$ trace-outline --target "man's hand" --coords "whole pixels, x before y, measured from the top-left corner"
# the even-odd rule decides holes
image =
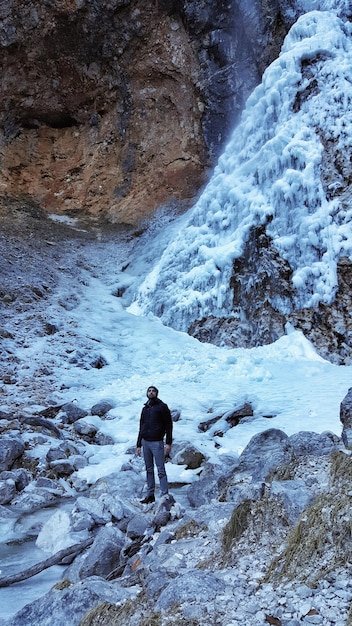
[[[138,447],[136,449],[136,454],[137,456],[141,456],[141,449],[142,448]]]
[[[171,445],[167,444],[165,446],[165,455],[167,458],[170,454],[171,449]]]

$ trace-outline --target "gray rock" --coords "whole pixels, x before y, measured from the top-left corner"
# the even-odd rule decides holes
[[[133,540],[143,536],[146,530],[150,525],[150,520],[147,515],[141,514],[137,514],[129,521],[127,526],[126,533],[129,538]]]
[[[273,481],[271,485],[271,497],[275,498],[280,497],[288,516],[288,521],[292,524],[296,523],[302,511],[310,505],[315,496],[310,489],[308,489],[304,481],[300,479],[295,480]]]
[[[38,477],[36,481],[36,486],[39,488],[47,489],[53,492],[58,493],[63,493],[63,489],[59,482],[45,477]]]
[[[65,441],[61,443],[56,447],[51,447],[48,451],[46,455],[46,459],[49,464],[52,462],[63,459],[67,459],[70,455],[78,454],[79,452],[78,448],[69,441]]]
[[[75,532],[79,532],[83,530],[91,530],[95,526],[95,522],[91,515],[87,512],[75,512],[70,515],[72,527]]]
[[[66,459],[66,455],[64,451],[58,447],[54,447],[56,448],[51,448],[48,450],[46,455],[46,459],[49,464],[52,462],[62,459]]]
[[[110,526],[105,526],[99,530],[91,548],[89,550],[80,571],[80,578],[82,579],[94,575],[104,577],[108,576],[118,565],[121,551],[124,544],[125,538],[124,534],[117,528]]]
[[[208,572],[194,569],[185,571],[183,575],[178,577],[171,581],[161,593],[155,605],[157,610],[163,609],[166,610],[176,603],[177,604],[197,602],[199,604],[208,602],[215,599],[218,594],[224,592],[224,583],[214,575]]]
[[[174,422],[178,422],[180,420],[181,414],[179,410],[175,409],[174,409],[170,411],[171,413],[172,421]]]
[[[33,512],[52,505],[57,501],[57,496],[46,489],[42,489],[36,488],[36,492],[28,492],[24,491],[17,495],[12,501],[12,506],[22,512]]]
[[[55,475],[63,477],[65,476],[69,476],[75,471],[75,467],[72,460],[68,459],[64,458],[66,459],[60,459],[53,461],[50,464],[50,468],[57,474]]]
[[[344,445],[348,450],[352,450],[352,428],[344,428],[341,435],[342,441]]]
[[[21,491],[32,481],[32,477],[28,471],[22,468],[17,469],[8,471],[1,472],[0,477],[1,480],[5,480],[10,479],[14,480],[16,486],[16,490]]]
[[[173,462],[179,465],[186,465],[186,469],[196,469],[200,467],[204,461],[205,457],[203,453],[197,448],[193,444],[187,443],[177,454],[173,456]]]
[[[6,622],[7,626],[40,626],[62,626],[77,626],[86,612],[104,601],[115,604],[136,596],[136,590],[124,588],[117,583],[110,583],[98,577],[91,577],[84,581],[60,589],[54,588],[45,595],[22,608],[13,618]]]
[[[72,424],[78,420],[87,416],[88,412],[84,410],[72,403],[68,403],[62,406],[63,415],[62,419],[63,423]]]
[[[340,405],[340,420],[343,425],[344,429],[352,429],[352,387],[351,387],[342,401]]]
[[[4,438],[0,440],[0,471],[7,470],[11,469],[16,459],[18,459],[23,453],[25,449],[24,443],[21,439],[17,438]]]
[[[91,409],[91,414],[94,415],[101,417],[105,416],[113,407],[113,406],[110,402],[106,401],[101,401],[93,406]]]
[[[187,491],[187,497],[192,507],[198,507],[210,503],[213,499],[218,500],[222,495],[224,486],[229,480],[239,463],[239,459],[232,459],[225,461],[221,464],[214,464],[206,462],[203,467],[200,479],[191,484]]]
[[[124,517],[125,511],[123,504],[119,499],[113,497],[109,494],[102,494],[99,498],[99,500],[103,505],[105,509],[109,512],[114,520],[120,521]]]
[[[320,456],[329,454],[339,447],[340,440],[334,433],[328,432],[324,432],[320,434],[307,431],[301,431],[289,437],[289,443],[295,456],[312,455]]]
[[[232,483],[227,487],[226,494],[226,502],[230,502],[236,507],[240,504],[247,500],[258,500],[262,497],[263,491],[263,482],[249,482],[245,481],[242,483],[239,474],[239,479]]]
[[[352,389],[351,387],[343,400],[340,405],[340,420],[343,425],[342,440],[344,444],[347,449],[352,449]]]
[[[82,512],[87,512],[92,518],[96,524],[101,525],[105,524],[111,521],[111,514],[104,504],[104,501],[99,499],[89,498],[80,495],[77,499],[74,506],[73,513],[77,511]]]
[[[173,578],[166,573],[157,571],[153,572],[146,576],[144,583],[145,588],[148,596],[151,600],[155,600],[173,579]]]
[[[282,431],[278,429],[268,429],[252,437],[252,438],[240,456],[240,460],[237,472],[242,472],[251,473],[253,481],[264,481],[269,473],[284,461],[289,461],[291,457],[290,452],[291,448],[288,436]]]
[[[114,440],[111,436],[106,434],[99,431],[95,434],[94,440],[93,440],[95,444],[103,446],[106,445],[114,445],[115,441]]]
[[[97,481],[90,491],[91,498],[98,498],[102,495],[108,493],[113,497],[124,503],[124,507],[126,508],[134,494],[135,495],[141,494],[145,483],[145,479],[144,474],[131,471],[127,471],[123,473],[123,480],[120,472],[117,472],[108,476],[103,477]]]
[[[12,500],[16,494],[16,488],[15,481],[12,479],[8,479],[4,480],[0,480],[0,504],[3,505],[9,504]]]
[[[98,428],[94,425],[89,423],[84,420],[77,420],[74,424],[74,430],[80,435],[89,439],[94,437],[97,432],[98,432]]]
[[[167,524],[171,518],[171,510],[175,503],[175,499],[171,494],[167,494],[161,498],[159,502],[157,502],[156,509],[154,516],[152,520],[151,525],[154,529],[159,531],[161,527]]]

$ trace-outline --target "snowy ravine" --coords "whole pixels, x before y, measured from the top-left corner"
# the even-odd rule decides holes
[[[313,11],[301,17],[288,34],[279,57],[265,72],[261,83],[249,98],[242,118],[216,168],[210,182],[187,218],[181,217],[179,231],[144,281],[130,307],[130,311],[136,314],[154,313],[166,324],[185,331],[193,321],[209,315],[218,316],[231,315],[232,294],[229,287],[233,261],[240,255],[250,227],[266,223],[266,231],[282,258],[287,259],[293,270],[292,282],[296,290],[296,308],[331,302],[337,286],[336,263],[341,256],[352,257],[351,209],[338,193],[343,185],[342,176],[338,174],[326,185],[323,166],[324,150],[328,144],[333,144],[336,154],[349,154],[352,147],[352,85],[350,75],[352,60],[352,24],[336,15],[335,11]],[[278,298],[277,309],[288,314],[286,300]]]

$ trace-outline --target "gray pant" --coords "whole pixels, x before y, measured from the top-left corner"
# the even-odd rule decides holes
[[[160,485],[160,495],[162,496],[168,493],[168,482],[165,467],[164,441],[147,441],[143,439],[142,441],[144,461],[145,461],[147,484],[147,496],[154,494],[155,488],[154,461],[157,469]]]

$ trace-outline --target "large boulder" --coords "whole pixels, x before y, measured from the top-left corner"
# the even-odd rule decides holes
[[[156,603],[157,610],[163,609],[168,610],[174,603],[179,604],[197,602],[207,603],[215,599],[217,595],[224,592],[224,582],[211,573],[195,569],[185,571],[184,576],[178,576],[168,584],[166,588],[161,593]]]
[[[109,526],[104,526],[99,531],[96,536],[92,546],[89,550],[80,570],[80,579],[92,576],[99,576],[105,578],[119,565],[120,554],[125,541],[124,533],[115,527]]]
[[[12,618],[6,622],[7,626],[53,626],[78,626],[85,613],[102,602],[109,602],[114,604],[125,601],[136,596],[136,590],[121,587],[117,582],[109,583],[98,577],[92,577],[76,584],[58,584],[45,595],[24,607]]]
[[[310,455],[319,456],[328,455],[339,447],[340,441],[339,437],[333,433],[328,431],[322,433],[318,433],[307,431],[301,431],[289,437],[289,443],[295,456],[301,456]]]
[[[242,453],[237,471],[241,473],[246,473],[252,475],[252,480],[259,481],[264,481],[270,472],[285,461],[289,461],[291,457],[291,448],[288,435],[281,430],[272,428],[254,435]]]

